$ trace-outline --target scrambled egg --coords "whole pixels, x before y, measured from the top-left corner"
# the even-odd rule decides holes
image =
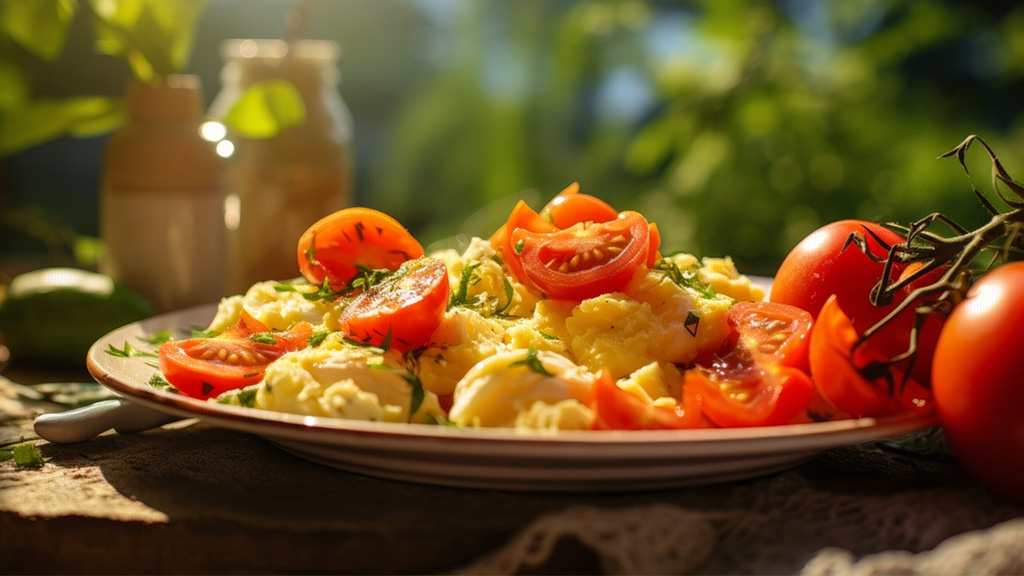
[[[425,392],[419,405],[411,415],[414,388],[409,381],[412,376],[400,362],[373,349],[342,345],[311,348],[288,354],[270,365],[256,395],[256,407],[289,413],[386,422],[414,422],[425,423],[444,419],[436,394]]]
[[[317,287],[306,284],[284,284],[274,281],[259,282],[249,288],[245,294],[228,297],[219,302],[217,313],[209,328],[213,332],[221,332],[237,322],[243,309],[272,330],[282,331],[301,321],[309,322],[312,326],[329,331],[336,331],[341,328],[339,318],[344,306],[340,301],[330,302],[308,299],[303,295],[316,291]]]
[[[664,258],[653,270],[642,265],[622,290],[579,301],[549,299],[506,274],[489,243],[476,237],[462,254],[450,249],[433,255],[447,264],[452,296],[440,326],[424,346],[405,354],[356,346],[344,339],[340,320],[344,300],[308,299],[304,293],[317,290],[312,285],[265,282],[254,285],[245,295],[223,299],[210,329],[223,330],[236,322],[242,309],[274,330],[285,330],[297,322],[308,321],[319,332],[331,332],[327,339],[301,351],[288,353],[270,365],[255,392],[256,407],[299,414],[388,422],[448,422],[467,427],[502,427],[546,431],[590,428],[594,416],[588,405],[591,387],[601,370],[608,370],[621,388],[654,405],[674,406],[681,396],[682,368],[703,352],[717,349],[728,336],[727,311],[734,301],[763,299],[764,291],[738,272],[731,258],[699,259],[686,253]]]
[[[449,415],[450,421],[462,426],[507,427],[515,425],[522,415],[535,420],[550,420],[557,427],[562,418],[560,414],[553,414],[551,409],[557,405],[563,409],[576,411],[576,415],[567,417],[566,421],[576,425],[585,424],[589,427],[590,418],[579,411],[586,399],[595,376],[564,357],[547,351],[509,350],[478,362],[459,382],[454,395],[455,399]],[[547,415],[541,416],[535,413],[547,406]],[[538,403],[543,407],[534,409]]]

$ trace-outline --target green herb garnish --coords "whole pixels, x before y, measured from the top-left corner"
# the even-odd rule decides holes
[[[692,289],[698,292],[703,298],[714,298],[717,294],[711,285],[700,281],[698,273],[699,271],[698,267],[694,266],[684,269],[680,269],[679,266],[667,258],[664,257],[657,260],[654,266],[654,270],[661,271],[679,286]]]
[[[555,376],[545,368],[539,357],[536,349],[531,347],[527,349],[526,357],[522,360],[516,361],[510,364],[510,367],[520,366],[521,365],[526,366],[531,370],[539,374],[550,377]]]
[[[272,333],[266,332],[256,333],[249,336],[250,340],[257,343],[272,345],[276,345],[277,341],[276,337]]]
[[[191,329],[191,337],[196,338],[213,338],[220,334],[213,330],[205,329],[194,325]]]
[[[30,443],[23,443],[7,447],[0,448],[0,461],[4,461],[13,459],[16,465],[23,468],[39,468],[45,465],[51,459],[43,457],[34,444]]]
[[[330,333],[327,331],[323,331],[312,334],[307,340],[307,344],[311,347],[318,347],[327,337]]]
[[[172,385],[165,379],[163,375],[158,373],[152,375],[148,381],[148,385],[154,388],[159,389],[164,389]]]
[[[146,352],[136,348],[126,341],[121,349],[117,348],[111,344],[108,344],[108,348],[104,351],[110,355],[117,357],[129,358],[132,357],[146,357],[155,358],[159,356],[151,352]]]
[[[152,346],[157,347],[171,340],[171,333],[168,331],[164,331],[152,335],[148,337],[140,337],[139,339],[144,342]]]
[[[469,300],[468,293],[469,287],[479,282],[480,278],[475,272],[481,263],[474,263],[463,268],[460,274],[460,280],[457,289],[451,295],[448,305],[449,310],[458,306],[472,308],[479,304],[479,299]]]

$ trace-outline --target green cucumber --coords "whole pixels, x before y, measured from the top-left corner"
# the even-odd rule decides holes
[[[3,344],[9,349],[11,364],[42,364],[64,367],[84,367],[86,354],[91,345],[102,336],[121,326],[150,316],[154,313],[151,304],[137,292],[115,283],[110,276],[73,268],[46,268],[19,275],[12,279],[0,304],[0,332]]]

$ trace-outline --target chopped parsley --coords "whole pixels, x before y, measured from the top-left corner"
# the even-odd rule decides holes
[[[163,331],[148,337],[140,337],[139,339],[152,346],[157,347],[171,340],[171,333],[168,331]]]
[[[119,349],[112,344],[108,344],[108,348],[104,351],[111,356],[126,358],[135,357],[146,357],[155,358],[158,356],[151,352],[145,352],[133,346],[128,342],[126,341],[121,349]]]
[[[215,331],[196,326],[191,327],[191,337],[196,338],[212,338],[216,337],[219,333]]]
[[[27,442],[10,446],[0,447],[0,461],[4,461],[13,459],[17,466],[23,468],[42,468],[51,458],[44,458],[34,444]]]
[[[476,269],[480,266],[480,263],[474,263],[463,268],[460,274],[460,280],[457,289],[451,294],[448,305],[449,310],[457,306],[473,308],[479,304],[479,299],[477,298],[470,300],[468,294],[469,288],[480,281],[479,275],[475,274]]]
[[[411,387],[411,395],[409,411],[409,421],[411,422],[412,417],[420,409],[425,397],[425,392],[421,382],[415,374],[403,371],[401,375]],[[381,363],[369,363],[367,364],[371,369],[388,370],[392,370],[391,366]]]
[[[296,292],[301,294],[306,300],[332,302],[343,296],[343,292],[333,290],[326,278],[323,283],[316,290],[312,292],[299,291],[295,284],[281,284],[273,286],[276,292]],[[311,284],[298,284],[304,286]]]
[[[315,301],[334,302],[341,298],[346,297],[358,290],[367,290],[390,279],[396,279],[405,274],[408,270],[404,265],[396,271],[385,269],[374,269],[361,265],[356,265],[358,272],[341,290],[335,290],[331,287],[329,279],[325,278],[322,284],[318,286],[316,290],[311,292],[297,289],[301,286],[310,286],[311,284],[307,282],[280,284],[274,286],[275,292],[296,292],[301,294],[306,300]]]
[[[159,389],[163,389],[167,388],[171,386],[170,384],[163,375],[159,373],[154,373],[148,381],[148,385],[154,388]]]
[[[525,358],[514,362],[510,364],[510,367],[520,366],[521,365],[526,366],[531,370],[539,374],[550,377],[555,376],[545,368],[539,357],[536,349],[531,347],[527,349],[527,353]]]
[[[448,419],[441,415],[427,414],[426,419],[426,424],[431,425],[442,426],[452,428],[460,428],[460,426]]]
[[[258,387],[252,386],[238,390],[232,393],[223,395],[217,398],[216,402],[219,404],[231,405],[236,404],[243,407],[256,408],[256,398]]]
[[[703,298],[712,298],[716,297],[716,292],[712,286],[699,280],[699,270],[697,266],[682,269],[668,258],[663,257],[657,260],[654,266],[654,269],[662,272],[678,285],[683,287],[692,289],[698,292]]]
[[[331,332],[325,331],[321,331],[313,334],[307,339],[307,343],[309,346],[314,348],[318,346],[323,343],[330,333]]]
[[[273,345],[277,345],[277,339],[272,333],[266,332],[260,333],[255,333],[249,336],[249,339],[254,342],[259,343]]]
[[[307,248],[303,250],[303,255],[310,264],[314,266],[319,266],[320,264],[316,257],[316,235],[315,231],[312,235],[310,244]]]
[[[699,324],[701,316],[693,311],[689,311],[686,318],[684,322],[684,327],[687,331],[692,336],[696,337]]]

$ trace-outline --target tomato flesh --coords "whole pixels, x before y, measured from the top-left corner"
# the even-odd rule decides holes
[[[287,332],[270,332],[267,327],[243,311],[238,322],[223,333],[213,338],[192,338],[164,343],[159,350],[159,366],[167,381],[184,395],[196,398],[204,399],[257,383],[261,380],[268,365],[288,352],[305,348],[312,333],[312,327],[306,322],[299,322]]]
[[[449,298],[449,281],[447,267],[443,261],[428,257],[423,257],[408,263],[392,277],[372,287],[352,300],[343,311],[341,319],[350,338],[364,344],[406,351],[424,345],[441,324]]]
[[[557,230],[556,226],[532,210],[525,201],[520,200],[514,208],[505,224],[490,237],[489,242],[503,261],[507,270],[518,282],[530,285],[529,281],[518,259],[512,236],[513,232],[520,230],[541,233],[553,232]]]
[[[855,347],[860,335],[852,320],[839,305],[838,298],[833,296],[827,300],[818,316],[811,334],[809,353],[810,372],[816,387],[825,399],[839,410],[853,417],[879,416],[911,412],[924,412],[931,409],[931,394],[914,380],[906,377],[898,368],[882,366],[891,356],[883,352],[871,338],[860,346]],[[881,367],[871,376],[865,376],[862,369],[872,364]]]
[[[340,290],[359,273],[359,268],[397,270],[404,262],[423,256],[424,250],[417,240],[399,223],[389,215],[369,208],[353,207],[343,209],[325,217],[308,228],[298,242],[297,253],[299,269],[303,276],[312,283],[322,285],[326,279],[332,289]]]
[[[969,290],[966,299],[956,306],[946,321],[936,347],[932,384],[937,414],[951,449],[967,470],[983,484],[995,491],[1024,504],[1024,385],[1019,354],[1024,347],[1024,263],[1016,262],[1002,265],[981,277]]]
[[[537,233],[518,228],[512,234],[512,244],[517,247],[515,257],[527,278],[540,291],[551,298],[581,300],[622,289],[629,281],[638,267],[648,260],[650,242],[649,225],[641,214],[634,212],[623,212],[614,220],[602,223],[579,223],[567,229],[548,233]]]
[[[806,362],[806,351],[812,323],[808,312],[792,306],[762,302],[735,303],[730,309],[727,320],[732,328],[732,335],[719,352],[698,359],[696,366],[685,373],[683,388],[699,395],[704,413],[718,426],[729,427],[767,426],[790,423],[806,412],[813,395],[813,384],[802,367]]]
[[[764,361],[770,357],[770,362],[807,371],[807,351],[814,318],[809,313],[801,308],[771,302],[739,302],[730,307],[727,320],[737,338],[742,341],[742,346]]]
[[[598,223],[614,220],[618,215],[618,211],[606,202],[596,197],[579,192],[579,183],[573,183],[553,198],[540,212],[540,216],[548,218],[552,223],[560,229],[566,229],[576,224],[588,221]]]
[[[605,369],[593,385],[590,406],[595,416],[592,426],[594,430],[665,430],[703,428],[711,426],[701,411],[699,398],[694,394],[684,394],[681,405],[671,408],[663,406],[654,406],[618,387],[609,372]]]

